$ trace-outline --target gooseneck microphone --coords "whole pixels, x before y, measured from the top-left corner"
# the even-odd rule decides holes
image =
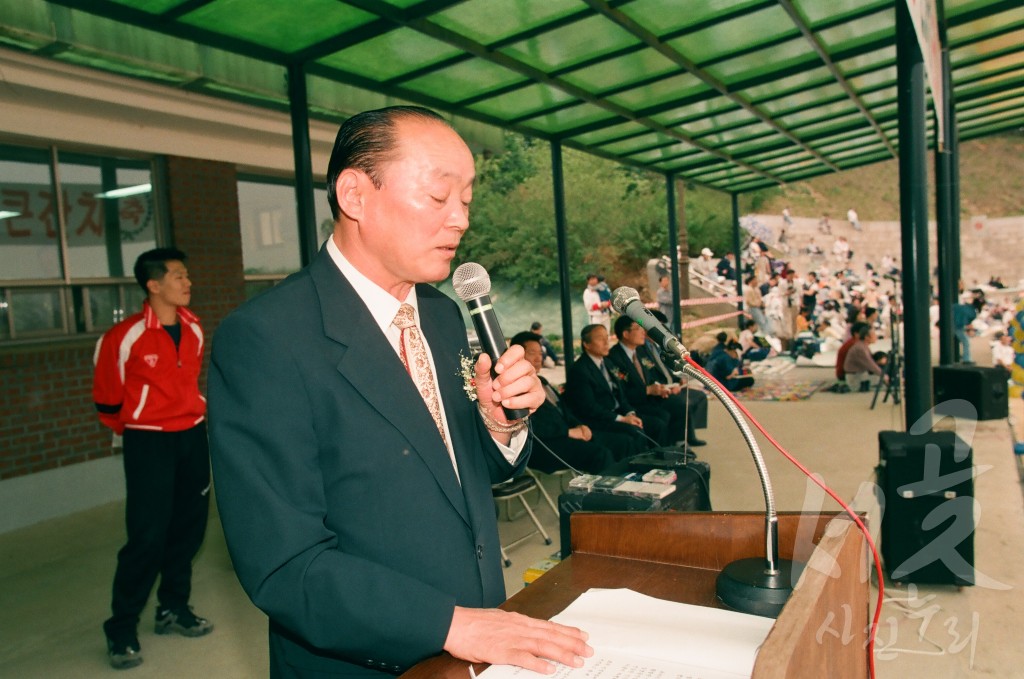
[[[612,306],[621,314],[627,316],[640,325],[653,340],[661,347],[663,352],[667,352],[680,359],[685,358],[689,353],[679,340],[648,310],[640,300],[638,292],[632,288],[623,286],[616,289],[613,293]]]
[[[468,262],[458,266],[453,275],[453,285],[455,293],[467,306],[483,350],[491,359],[492,363],[491,378],[498,376],[492,367],[508,347],[504,335],[501,330],[489,296],[491,282],[487,271],[477,263]],[[529,409],[515,409],[503,408],[505,416],[510,421],[526,417],[529,413]]]
[[[763,456],[751,429],[739,408],[715,379],[692,362],[686,349],[643,305],[636,290],[622,286],[613,292],[613,307],[636,322],[660,345],[664,357],[674,363],[673,368],[695,378],[711,391],[723,405],[738,427],[754,460],[761,484],[765,502],[765,556],[737,560],[726,565],[716,580],[716,594],[725,604],[737,610],[765,617],[777,617],[793,590],[793,586],[803,569],[803,564],[779,558],[778,521],[773,490]]]

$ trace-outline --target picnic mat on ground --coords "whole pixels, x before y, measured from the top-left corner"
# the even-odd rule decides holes
[[[753,386],[735,393],[741,400],[760,401],[795,401],[807,399],[817,391],[832,383],[835,379],[819,379],[821,380],[798,381],[758,381]]]

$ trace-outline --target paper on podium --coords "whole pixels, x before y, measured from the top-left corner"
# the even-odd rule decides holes
[[[590,589],[551,620],[580,628],[589,634],[588,642],[595,650],[594,656],[585,660],[584,668],[576,669],[560,666],[554,675],[545,675],[509,666],[493,666],[479,675],[491,679],[542,677],[597,679],[601,677],[629,679],[750,679],[757,652],[774,623],[773,619],[725,610],[666,601],[643,595],[627,589]]]

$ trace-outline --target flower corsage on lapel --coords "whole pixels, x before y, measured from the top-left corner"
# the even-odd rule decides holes
[[[476,362],[472,357],[464,355],[460,352],[459,358],[460,366],[459,374],[463,380],[463,388],[467,398],[471,401],[478,401],[477,388],[475,380],[475,366]]]

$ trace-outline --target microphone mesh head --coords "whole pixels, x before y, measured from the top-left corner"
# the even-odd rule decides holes
[[[631,302],[635,300],[639,300],[639,295],[637,290],[629,287],[624,286],[618,288],[613,292],[612,303],[614,309],[620,313],[624,313],[625,307]]]
[[[491,283],[488,272],[480,265],[471,261],[458,266],[453,275],[453,283],[454,291],[463,302],[472,299],[488,294],[491,288]]]

